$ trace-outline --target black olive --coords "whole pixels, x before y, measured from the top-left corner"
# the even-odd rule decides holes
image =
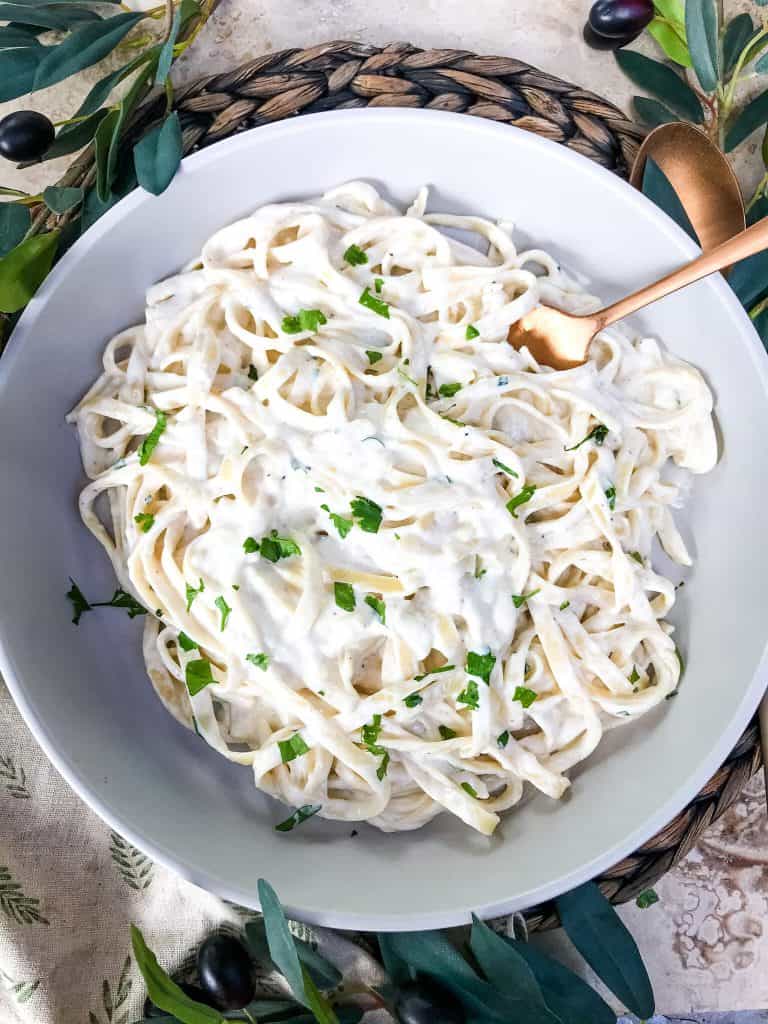
[[[239,939],[231,935],[215,934],[206,939],[199,948],[197,960],[199,980],[202,987],[221,1009],[240,1009],[252,1001],[254,994],[251,959],[247,949]]]
[[[0,155],[11,161],[26,161],[41,158],[53,142],[55,135],[54,127],[51,121],[41,113],[34,111],[17,111],[6,116],[0,122]]]
[[[598,50],[615,50],[627,45],[635,40],[640,35],[640,31],[623,37],[617,37],[605,36],[594,31],[588,22],[584,27],[583,36],[585,41],[590,48]]]
[[[201,989],[197,986],[185,983],[180,983],[179,986],[184,993],[190,998],[207,1006],[211,1006],[211,1001],[209,996]],[[159,1009],[147,996],[143,1010],[143,1017],[149,1018],[165,1016],[169,1015],[168,1011]]]
[[[593,31],[602,36],[621,38],[639,34],[650,22],[656,14],[652,0],[597,0],[590,10],[588,22]]]
[[[400,987],[395,1000],[394,1008],[396,1020],[401,1024],[455,1024],[465,1024],[465,1014],[462,1006],[451,993],[430,979],[420,978]]]

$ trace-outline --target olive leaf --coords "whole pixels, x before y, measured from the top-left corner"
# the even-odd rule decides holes
[[[158,963],[155,954],[148,947],[140,930],[131,924],[131,934],[132,946],[136,963],[144,979],[151,1001],[160,1009],[166,1011],[183,1024],[223,1024],[224,1019],[219,1012],[190,998],[172,980]]]
[[[168,187],[178,168],[183,154],[183,144],[181,128],[177,112],[174,111],[162,124],[149,131],[134,146],[133,153],[137,179],[140,185],[154,195],[159,195]]]
[[[82,188],[68,187],[48,186],[42,193],[43,200],[47,207],[53,212],[59,214],[63,214],[81,203],[85,192]]]
[[[666,19],[654,18],[647,27],[649,32],[669,58],[680,65],[687,68],[692,64],[690,54],[685,40]]]
[[[17,312],[27,304],[49,272],[57,249],[59,232],[52,231],[27,238],[19,244],[0,260],[0,311],[7,313]]]
[[[734,69],[740,56],[755,34],[755,28],[751,16],[747,13],[742,13],[735,17],[729,22],[723,35],[722,50],[723,76],[727,78]]]
[[[7,202],[0,204],[0,257],[5,255],[18,245],[22,241],[30,226],[31,218],[29,209],[21,204]]]
[[[724,148],[726,152],[730,152],[756,130],[768,122],[768,89],[749,103],[732,121],[725,136]]]
[[[0,53],[0,102],[17,98],[31,91],[36,69],[41,56],[44,52],[44,47],[5,50]]]
[[[685,0],[654,0],[654,8],[659,15],[672,23],[684,33],[685,9]]]
[[[84,120],[72,125],[66,126],[59,132],[53,142],[44,155],[43,160],[53,159],[79,150],[92,140],[101,122],[107,117],[109,112],[103,108],[90,115]]]
[[[679,118],[659,101],[641,96],[633,96],[633,105],[640,120],[645,124],[651,127],[656,127],[662,124],[678,122]]]
[[[114,16],[106,20],[86,25],[79,29],[70,33],[64,41],[56,46],[46,48],[47,52],[38,65],[34,80],[34,90],[50,86],[96,63],[108,55],[136,24],[145,17],[145,14],[129,12]]]
[[[32,3],[28,4],[0,3],[0,20],[20,23],[43,29],[66,29],[77,23],[86,22],[101,22],[101,16],[90,8],[73,4],[63,4],[51,5]]]
[[[23,47],[40,47],[41,45],[34,35],[20,26],[10,25],[0,28],[0,49]]]
[[[379,933],[377,936],[382,962],[386,972],[394,985],[398,986],[414,979],[414,973],[407,962],[400,957],[394,949],[388,933]]]
[[[707,92],[713,92],[718,86],[718,19],[715,0],[686,0],[685,14],[686,37],[694,70],[701,86]]]
[[[743,305],[748,309],[763,298],[768,292],[768,252],[762,252],[737,263],[732,269],[729,275],[729,284]],[[768,197],[762,197],[750,210],[746,221],[750,226],[768,216]]]
[[[308,1005],[303,973],[293,937],[290,932],[280,901],[271,885],[265,879],[258,879],[259,904],[261,908],[270,957],[275,965],[288,983],[295,998],[304,1005]]]
[[[159,85],[163,85],[169,73],[173,59],[173,50],[178,34],[181,22],[182,11],[180,6],[175,10],[168,37],[162,47],[159,56],[155,78],[155,83]]]
[[[755,71],[761,74],[768,73],[768,54],[764,54],[755,64]]]
[[[615,54],[615,59],[624,73],[636,84],[662,101],[671,109],[685,118],[696,123],[704,123],[704,114],[700,101],[689,85],[670,67],[636,52],[627,50],[618,50]]]
[[[559,897],[556,902],[563,927],[575,947],[598,976],[626,1007],[642,1019],[653,1017],[655,1007],[653,992],[649,978],[636,944],[614,909],[595,884],[589,882]]]
[[[642,188],[643,193],[673,219],[692,239],[698,243],[698,239],[689,219],[673,187],[655,161],[648,157],[644,170]]]
[[[128,163],[121,167],[108,195],[104,200],[100,199],[95,187],[89,190],[84,201],[79,222],[81,233],[85,231],[116,203],[136,187],[135,171],[132,164]]]
[[[540,985],[547,1005],[560,1019],[563,1024],[616,1024],[616,1014],[592,988],[576,974],[527,943],[505,937],[504,942],[509,943],[526,962]]]
[[[96,130],[94,139],[95,149],[96,189],[97,194],[103,203],[107,200],[114,175],[114,168],[110,166],[110,156],[114,148],[112,144],[116,134],[119,134],[121,123],[121,113],[119,108],[112,108],[101,121]]]
[[[312,979],[320,989],[330,989],[336,987],[342,980],[342,975],[339,970],[308,943],[293,935],[293,940],[300,961],[307,969]],[[256,961],[265,960],[269,955],[264,919],[248,922],[245,927],[246,940]]]
[[[95,83],[86,96],[74,116],[78,117],[89,114],[97,110],[108,97],[114,88],[136,68],[145,63],[155,55],[155,49],[140,54],[131,61],[105,76]]]

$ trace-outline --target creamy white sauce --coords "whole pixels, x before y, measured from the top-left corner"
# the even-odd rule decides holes
[[[675,690],[681,671],[665,616],[674,602],[674,586],[650,566],[650,548],[656,536],[674,561],[690,564],[671,512],[687,489],[688,473],[709,470],[717,458],[709,389],[696,369],[663,352],[656,342],[606,330],[592,346],[586,365],[561,373],[540,366],[505,342],[508,326],[541,301],[577,312],[597,305],[542,251],[516,252],[509,227],[470,217],[424,215],[425,193],[404,216],[363,183],[350,183],[313,202],[271,205],[215,234],[189,269],[148,291],[146,323],[121,333],[106,346],[103,374],[70,416],[80,433],[84,464],[92,481],[80,496],[83,519],[109,552],[121,584],[149,609],[143,647],[151,680],[169,709],[225,756],[252,767],[257,785],[292,805],[320,804],[323,817],[370,821],[385,830],[417,828],[445,809],[486,834],[521,796],[525,780],[555,798],[569,786],[565,772],[594,749],[605,729],[640,716]],[[273,531],[301,549],[274,562],[243,547],[247,537],[259,542]],[[382,509],[378,532],[365,531],[350,505],[360,495]],[[302,310],[319,310],[326,320],[315,329],[286,334],[284,320]],[[214,681],[192,696],[186,684],[190,662],[207,661]],[[145,466],[136,450],[154,427],[159,409],[168,421]],[[473,231],[486,243],[486,255],[450,239],[441,226]],[[469,673],[472,652],[496,658],[487,681]],[[280,745],[298,734],[309,750],[284,764]],[[353,587],[355,610],[336,604],[334,582]],[[359,302],[365,288],[388,309],[388,320]],[[343,258],[351,244],[366,252],[367,263],[353,266]],[[110,503],[103,523],[93,504],[106,491]],[[381,721],[370,752],[361,729]],[[355,522],[343,538],[330,513]],[[186,652],[177,641],[181,631],[199,646]],[[364,599],[385,602],[385,622]],[[602,424],[608,435],[579,442]],[[186,587],[203,588],[188,606]],[[266,654],[266,670],[246,657]],[[527,487],[528,501],[506,508]]]

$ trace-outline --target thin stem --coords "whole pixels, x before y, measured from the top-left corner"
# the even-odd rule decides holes
[[[768,297],[766,297],[749,311],[749,315],[752,320],[754,320],[768,309]]]
[[[763,195],[768,187],[768,170],[759,183],[752,197],[746,206],[745,211],[747,215]]]

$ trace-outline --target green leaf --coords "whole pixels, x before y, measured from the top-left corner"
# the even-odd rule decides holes
[[[27,238],[0,259],[0,311],[10,313],[19,311],[28,303],[49,272],[57,249],[59,232],[53,231]]]
[[[676,63],[687,68],[692,66],[691,58],[685,41],[672,25],[660,18],[654,18],[648,26],[648,31],[668,57]]]
[[[75,114],[76,117],[84,116],[98,110],[116,86],[133,71],[138,67],[157,56],[154,51],[148,51],[140,54],[133,60],[107,75],[96,82],[88,93]]]
[[[686,0],[685,13],[686,36],[693,66],[703,90],[708,93],[715,91],[718,84],[718,19],[715,0]]]
[[[353,587],[349,583],[335,581],[334,584],[334,596],[336,605],[341,609],[347,612],[354,612],[356,605],[356,601]]]
[[[315,815],[322,809],[322,805],[303,805],[297,809],[286,819],[276,825],[275,830],[281,832],[286,832],[291,831],[296,827]]]
[[[339,1024],[338,1019],[327,999],[320,992],[311,977],[306,967],[302,967],[302,972],[308,1007],[312,1012],[318,1024]]]
[[[490,683],[490,676],[496,662],[496,658],[491,652],[481,653],[470,651],[467,654],[465,669],[469,675],[476,676],[483,680],[488,686]]]
[[[399,986],[415,978],[415,973],[409,965],[407,961],[401,958],[394,949],[389,933],[378,933],[377,936],[382,962],[386,972],[394,985]]]
[[[295,998],[305,1006],[309,1006],[303,973],[294,941],[289,929],[281,904],[272,886],[265,879],[258,879],[259,901],[263,917],[270,957],[288,983]]]
[[[106,199],[102,201],[98,196],[97,191],[94,187],[88,191],[83,206],[80,219],[81,231],[84,231],[99,219],[102,215],[136,186],[135,174],[132,164],[121,169],[114,184]]]
[[[559,897],[556,901],[563,927],[576,948],[599,977],[627,1008],[641,1018],[650,1018],[654,1013],[654,998],[650,980],[635,942],[611,905],[594,883],[590,882]]]
[[[621,69],[634,83],[664,102],[669,107],[684,118],[699,124],[704,123],[704,114],[700,101],[689,85],[670,67],[634,51],[621,49],[615,52],[615,58]]]
[[[92,140],[100,124],[108,114],[108,110],[98,110],[83,121],[63,127],[57,135],[54,141],[44,155],[45,160],[52,159],[78,151]]]
[[[377,533],[381,525],[383,515],[383,511],[382,507],[370,499],[358,495],[350,504],[352,513],[358,524],[364,532]]]
[[[159,1009],[167,1011],[183,1024],[223,1024],[224,1019],[219,1012],[190,998],[171,979],[158,963],[155,955],[148,947],[141,932],[135,925],[131,925],[131,936],[133,951],[136,963],[145,981],[150,999]]]
[[[643,178],[642,192],[674,220],[693,240],[698,242],[695,232],[679,199],[672,186],[657,164],[649,157],[646,162]]]
[[[0,257],[4,256],[19,244],[23,239],[31,224],[31,217],[28,207],[21,204],[7,202],[0,204]]]
[[[22,96],[31,91],[37,66],[43,51],[43,47],[7,50],[0,52],[0,103]]]
[[[84,193],[83,188],[48,186],[42,193],[44,203],[53,213],[62,214],[78,205],[83,201]]]
[[[177,112],[173,111],[161,125],[156,127],[142,137],[135,145],[133,151],[136,173],[139,184],[149,192],[155,195],[161,194],[169,185],[179,167],[183,153],[183,145],[181,128]]]
[[[102,19],[98,13],[86,7],[72,4],[56,4],[58,5],[32,3],[28,4],[0,3],[0,20],[19,23],[46,29],[68,29],[74,24],[84,22],[101,23]],[[47,52],[58,48],[57,46],[44,47]]]
[[[768,89],[752,101],[732,120],[726,133],[724,147],[725,151],[729,152],[750,136],[757,129],[768,123]]]
[[[654,0],[654,7],[659,15],[670,21],[682,31],[684,31],[685,11],[685,0]]]
[[[181,7],[177,7],[173,17],[169,35],[167,39],[160,50],[155,78],[155,84],[159,85],[163,85],[169,73],[173,59],[173,50],[178,34],[180,26],[182,12]]]
[[[768,54],[764,54],[755,64],[755,71],[760,74],[768,73]]]
[[[751,16],[747,13],[742,13],[735,17],[729,22],[723,35],[722,48],[723,75],[726,79],[733,70],[741,54],[754,35],[755,29]]]
[[[343,981],[342,973],[331,963],[308,943],[292,935],[294,945],[300,961],[306,968],[313,982],[321,989],[333,989]],[[263,961],[269,956],[264,919],[247,923],[245,928],[246,940],[256,961]]]
[[[141,466],[145,466],[149,461],[161,437],[167,426],[167,415],[163,410],[155,409],[154,411],[156,420],[155,424],[151,431],[143,440],[138,450],[139,462]]]
[[[559,1018],[551,1013],[547,1007],[537,980],[526,962],[514,949],[473,914],[470,947],[482,971],[489,983],[508,997],[514,1013],[528,1024],[561,1024]]]
[[[110,157],[114,149],[113,141],[119,134],[122,122],[121,109],[111,109],[106,117],[99,123],[95,135],[96,192],[100,200],[105,203],[108,199],[114,175],[114,166],[111,162]]]
[[[205,688],[215,682],[212,672],[210,664],[206,659],[195,659],[187,662],[185,668],[185,680],[190,696],[195,696]]]
[[[640,120],[649,127],[654,128],[662,124],[679,122],[679,118],[665,106],[657,100],[639,96],[633,96],[633,105]]]
[[[106,57],[138,22],[146,16],[142,13],[124,13],[107,19],[86,25],[72,33],[59,45],[49,48],[37,68],[34,80],[34,89],[45,88],[65,79],[94,64]]]
[[[527,943],[505,938],[505,942],[512,946],[527,963],[541,987],[546,1005],[565,1024],[616,1024],[616,1014],[590,986],[574,973]]]
[[[0,29],[0,49],[23,48],[28,47],[35,48],[41,45],[34,35],[20,26],[14,25],[8,25]]]

